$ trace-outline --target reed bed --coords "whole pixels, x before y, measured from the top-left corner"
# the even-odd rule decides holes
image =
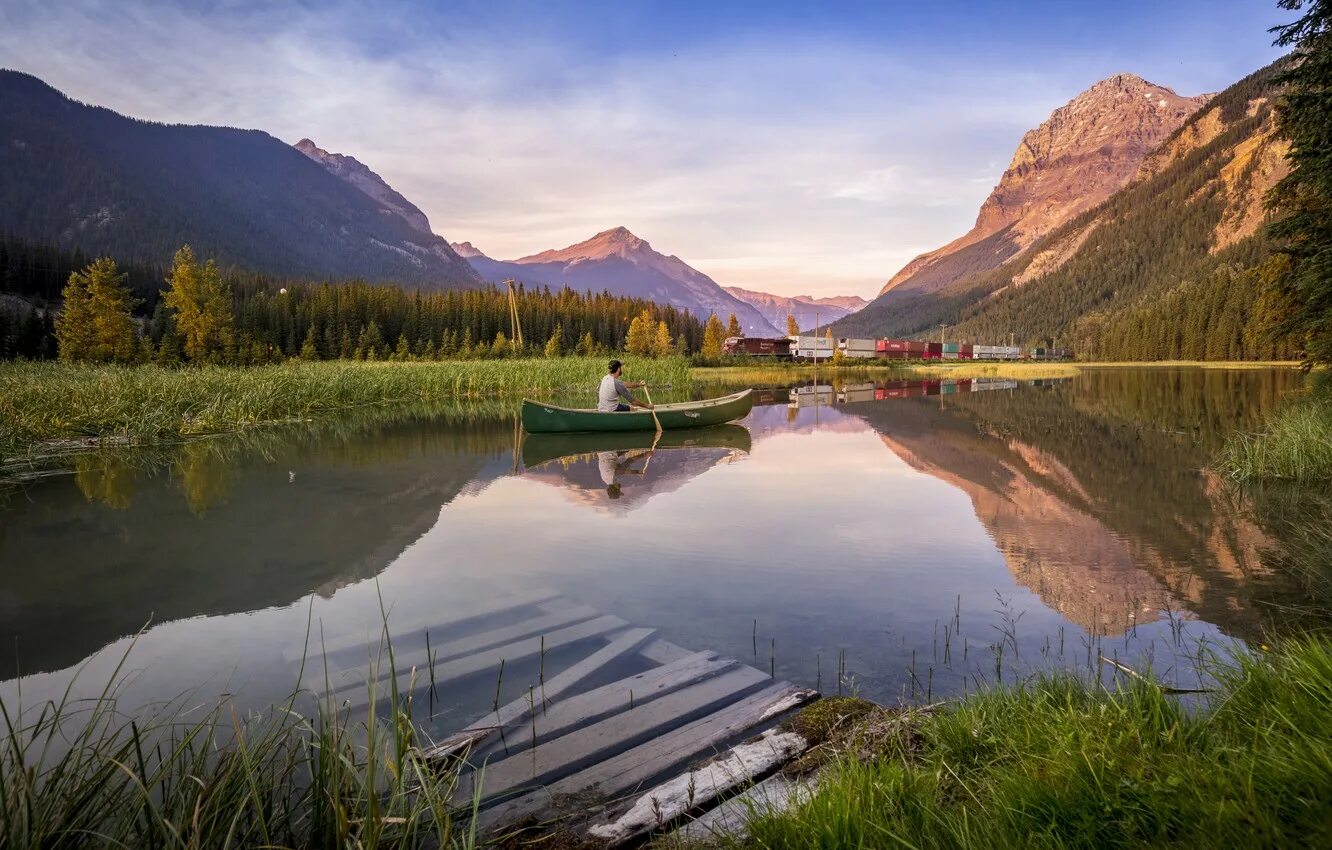
[[[113,684],[94,699],[78,700],[67,691],[62,699],[35,706],[0,704],[4,738],[0,745],[0,847],[42,847],[225,848],[229,847],[312,848],[471,848],[477,843],[462,813],[450,801],[457,775],[423,759],[414,739],[410,700],[395,691],[355,717],[330,703],[306,715],[297,709],[298,696],[264,714],[242,716],[226,701],[202,704],[187,695],[146,711],[124,712]]]
[[[1221,453],[1218,466],[1224,474],[1241,483],[1264,481],[1285,481],[1299,484],[1332,486],[1332,399],[1325,393],[1315,398],[1300,400],[1278,411],[1266,424],[1262,431],[1253,434],[1239,433],[1229,438]]]
[[[0,364],[0,462],[37,451],[45,453],[100,443],[141,444],[195,435],[223,433],[259,426],[312,419],[342,410],[484,397],[505,398],[575,391],[590,395],[607,368],[604,358],[570,358],[463,361],[432,363],[297,362],[250,368],[210,367],[176,369],[146,366],[77,365],[45,362]],[[629,367],[634,380],[677,385],[689,382],[688,364],[683,358],[637,359]]]
[[[1232,847],[1327,846],[1332,840],[1332,739],[1332,640],[1306,636],[1211,667],[1217,690],[1208,704],[1191,710],[1150,682],[1132,678],[1110,691],[1065,675],[1042,678],[1023,686],[978,693],[936,712],[874,713],[853,727],[845,755],[833,761],[812,797],[783,813],[751,816],[748,837],[729,844],[758,848],[902,847],[906,848],[1107,847]]]

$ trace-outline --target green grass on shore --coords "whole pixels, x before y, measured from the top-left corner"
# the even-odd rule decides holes
[[[1304,485],[1332,485],[1332,379],[1321,377],[1311,397],[1298,400],[1277,411],[1267,422],[1261,432],[1254,434],[1236,434],[1229,439],[1222,451],[1218,466],[1224,474],[1239,482],[1283,481]]]
[[[464,398],[549,394],[576,389],[589,394],[606,371],[606,358],[573,358],[461,361],[430,363],[299,362],[251,368],[215,367],[171,369],[149,366],[127,367],[24,362],[0,364],[0,461],[103,442],[138,444],[164,441],[186,436],[230,432],[256,426],[309,419],[344,410],[416,402],[443,402]],[[688,363],[681,358],[635,360],[630,366],[630,379],[678,385],[689,381]]]
[[[1134,681],[1109,692],[1062,675],[1025,686],[974,695],[949,708],[901,724],[867,721],[859,729],[892,729],[872,743],[876,758],[841,757],[826,771],[814,796],[783,814],[755,816],[742,846],[761,848],[940,848],[1267,847],[1328,846],[1332,839],[1332,640],[1304,637],[1216,669],[1218,689],[1208,706],[1191,711],[1150,683]]]
[[[243,715],[228,703],[192,693],[145,710],[128,711],[116,698],[123,666],[105,691],[91,699],[64,698],[38,705],[0,702],[0,848],[156,848],[160,850],[235,847],[306,848],[471,848],[477,843],[453,796],[457,774],[450,768],[424,759],[415,737],[410,699],[393,691],[354,715],[327,701],[312,712],[301,712],[299,695],[259,715]]]

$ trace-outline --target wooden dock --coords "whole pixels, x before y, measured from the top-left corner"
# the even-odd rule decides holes
[[[660,638],[651,630],[551,593],[536,591],[472,608],[464,621],[392,623],[396,671],[376,676],[366,662],[366,642],[351,637],[326,644],[306,661],[307,679],[318,679],[318,690],[355,710],[368,706],[373,679],[381,693],[433,687],[437,692],[474,677],[496,681],[502,667],[564,649],[564,669],[544,669],[541,685],[508,704],[491,706],[459,731],[424,748],[424,756],[460,769],[453,799],[460,812],[475,812],[482,833],[493,838],[518,829],[551,829],[604,846],[617,846],[692,820],[753,786],[809,747],[801,737],[778,727],[782,718],[819,695],[712,651],[693,651]]]

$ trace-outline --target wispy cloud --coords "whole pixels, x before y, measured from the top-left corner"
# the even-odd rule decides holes
[[[0,63],[35,73],[76,98],[154,120],[260,127],[291,143],[303,136],[363,160],[424,209],[438,232],[453,240],[469,240],[494,257],[514,257],[580,240],[619,223],[725,282],[782,292],[870,294],[912,256],[949,240],[971,226],[978,205],[1000,174],[1021,132],[1108,70],[1105,57],[1053,52],[1041,66],[1019,58],[1006,65],[949,52],[946,37],[934,45],[886,47],[789,29],[737,31],[665,38],[657,49],[629,50],[606,34],[550,29],[538,7],[507,15],[486,5],[449,6],[217,3],[186,5],[152,2],[18,2],[3,0],[7,25],[0,33]]]

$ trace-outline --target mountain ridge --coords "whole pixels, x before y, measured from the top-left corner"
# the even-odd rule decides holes
[[[724,290],[758,310],[776,328],[785,329],[787,316],[794,315],[800,328],[804,330],[829,324],[864,307],[869,302],[858,296],[828,296],[816,298],[808,295],[782,296],[735,286],[724,286]]]
[[[484,279],[496,281],[512,278],[530,284],[557,286],[567,285],[578,290],[609,291],[614,294],[638,297],[688,310],[701,318],[715,312],[724,322],[730,313],[735,313],[747,335],[774,336],[777,331],[756,308],[728,293],[710,277],[687,264],[677,256],[663,254],[621,225],[599,232],[589,239],[560,249],[552,249],[509,261],[492,259],[470,244],[460,242],[476,254],[465,258]]]
[[[841,323],[843,332],[907,337],[931,333],[944,323],[950,335],[976,342],[1004,341],[1012,334],[1025,344],[1070,346],[1080,357],[1115,360],[1190,359],[1204,360],[1291,359],[1299,354],[1298,340],[1269,335],[1273,306],[1263,297],[1262,268],[1272,250],[1263,230],[1267,190],[1286,172],[1286,142],[1275,133],[1276,79],[1288,57],[1252,73],[1216,95],[1144,159],[1132,181],[1101,204],[1078,215],[1038,240],[1030,249],[1002,267],[970,275],[936,291],[881,298]]]
[[[260,130],[150,122],[73,100],[36,77],[13,70],[0,70],[0,134],[7,155],[0,157],[0,230],[15,237],[114,256],[127,262],[165,263],[184,243],[222,263],[282,277],[314,279],[357,279],[433,289],[480,286],[482,281],[469,264],[455,254],[442,237],[416,229],[403,215],[290,145]]]
[[[1134,74],[1120,73],[1097,82],[1051,113],[1041,124],[1024,134],[1000,180],[983,203],[969,232],[933,251],[917,256],[886,283],[879,293],[937,291],[966,276],[999,267],[1027,249],[1041,237],[1088,209],[1095,207],[1134,178],[1144,158],[1209,100],[1211,96],[1182,97],[1167,87],[1151,83]]]

